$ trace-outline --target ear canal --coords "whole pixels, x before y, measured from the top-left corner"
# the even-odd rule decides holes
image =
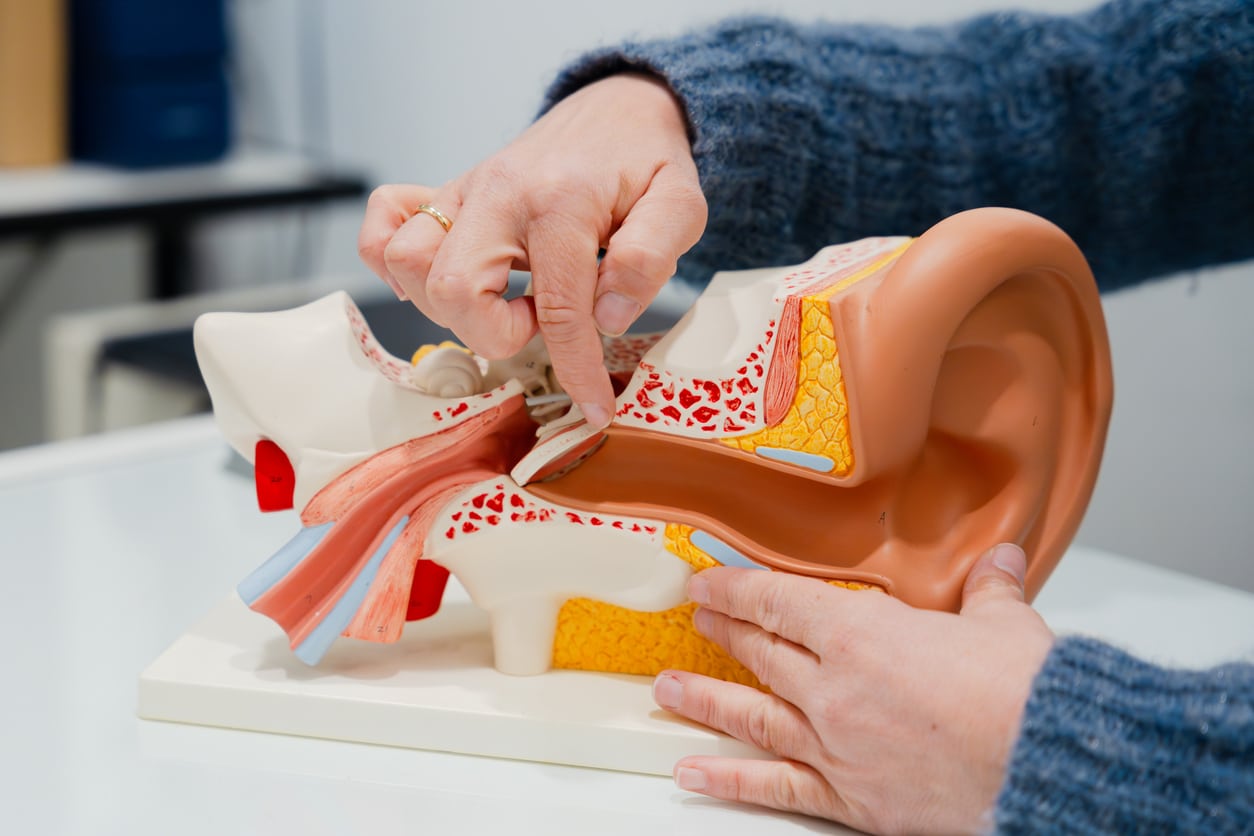
[[[1110,356],[1100,302],[1091,272],[1077,247],[1060,229],[1035,216],[1009,209],[982,209],[956,215],[926,232],[877,283],[832,301],[838,344],[852,348],[843,358],[857,468],[851,483],[886,483],[888,500],[877,557],[895,566],[896,594],[912,603],[957,610],[964,578],[978,554],[1001,541],[1018,542],[1028,553],[1027,596],[1038,591],[1078,528],[1096,479],[1112,403]]]

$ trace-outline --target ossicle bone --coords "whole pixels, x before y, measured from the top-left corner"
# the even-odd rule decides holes
[[[468,353],[457,348],[447,347],[434,350],[421,359],[411,372],[411,381],[427,394],[443,398],[461,398],[486,391],[485,379],[476,359]]]

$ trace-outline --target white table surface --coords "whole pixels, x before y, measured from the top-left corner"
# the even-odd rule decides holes
[[[327,833],[684,833],[755,834],[834,832],[825,823],[722,804],[680,792],[666,778],[142,721],[135,717],[137,676],[161,651],[223,598],[240,578],[291,535],[292,516],[256,513],[250,482],[225,468],[229,452],[206,417],[0,455],[0,600],[8,662],[0,695],[4,732],[0,768],[0,831],[7,833],[180,834]],[[1250,654],[1254,647],[1254,595],[1095,551],[1076,548],[1063,562],[1037,603],[1055,629],[1093,632],[1156,659],[1203,665]]]

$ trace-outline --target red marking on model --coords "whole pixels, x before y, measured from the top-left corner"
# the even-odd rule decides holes
[[[656,405],[654,401],[648,397],[647,389],[641,387],[636,394],[636,400],[644,409],[650,409]]]
[[[452,514],[451,518],[453,522],[459,521],[462,516],[462,512],[459,511]]]
[[[455,417],[464,413],[469,409],[469,405],[465,401],[459,403],[450,410],[450,417]]]
[[[726,401],[726,405],[729,410],[734,411],[739,409],[741,405],[742,401],[740,398],[730,398]]]
[[[462,532],[467,534],[480,530],[471,521],[465,521],[462,526]]]
[[[497,513],[501,513],[504,506],[504,494],[501,493],[486,501],[486,504],[489,509]]]
[[[291,509],[294,504],[295,479],[293,466],[287,456],[276,443],[268,439],[262,439],[257,442],[254,449],[254,472],[256,495],[259,508],[263,513]]]
[[[471,499],[471,504],[476,508],[483,508],[486,498],[486,494],[479,494]]]
[[[500,518],[497,514],[493,514],[486,517],[485,521],[488,525],[495,526],[500,522]]]
[[[525,505],[525,501],[520,495],[516,494],[511,494],[510,498],[510,502],[511,506],[516,507],[522,507]]]
[[[665,400],[670,401],[675,397],[675,389],[673,383],[668,383],[661,391],[661,395]]]
[[[654,423],[660,419],[654,414],[650,413],[644,415],[643,418],[646,422],[650,424]],[[639,415],[635,417],[640,417]]]
[[[597,517],[592,517],[590,520],[591,525],[596,526],[600,526],[604,524],[604,521]]]
[[[577,513],[567,511],[565,515],[568,521],[572,523],[579,524],[583,524],[583,520]]]
[[[704,381],[702,385],[705,391],[707,396],[711,402],[718,402],[720,399],[720,393],[719,384],[715,381]]]
[[[702,406],[693,411],[692,415],[696,422],[707,423],[718,414],[718,410],[708,406]]]
[[[664,408],[660,411],[663,415],[677,422],[681,420],[682,416],[678,409],[672,405]]]
[[[474,511],[470,511],[468,514],[468,519],[478,521],[482,520],[482,516],[478,512]]]
[[[678,394],[679,403],[683,409],[687,410],[702,399],[697,395],[687,389],[682,389]],[[678,415],[675,415],[676,419],[678,419]],[[663,409],[664,414],[669,414],[664,411]]]
[[[455,532],[455,527],[449,527],[445,533],[446,538],[450,540],[454,538]]]
[[[433,615],[437,612],[441,603],[449,575],[449,570],[431,560],[424,559],[416,561],[406,613],[405,621],[415,621],[424,619]]]

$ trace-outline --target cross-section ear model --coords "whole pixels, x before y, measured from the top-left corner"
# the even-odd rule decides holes
[[[224,434],[254,464],[262,509],[301,508],[302,531],[239,587],[244,600],[285,629],[299,658],[316,663],[338,636],[394,642],[405,624],[436,612],[450,571],[491,616],[497,667],[512,673],[538,673],[551,666],[648,674],[675,666],[756,685],[750,674],[693,630],[683,589],[690,572],[718,564],[798,573],[857,589],[878,590],[919,606],[955,609],[971,562],[992,543],[1017,541],[1029,554],[1028,593],[1038,590],[1076,531],[1095,480],[1111,406],[1110,357],[1095,284],[1077,247],[1056,227],[1020,211],[991,209],[962,213],[918,238],[876,238],[828,248],[801,266],[719,274],[680,323],[664,335],[630,335],[605,341],[605,360],[620,396],[609,430],[593,431],[564,400],[538,339],[512,359],[490,363],[453,344],[423,347],[408,364],[384,353],[343,293],[281,314],[210,314],[196,325],[197,350]]]

